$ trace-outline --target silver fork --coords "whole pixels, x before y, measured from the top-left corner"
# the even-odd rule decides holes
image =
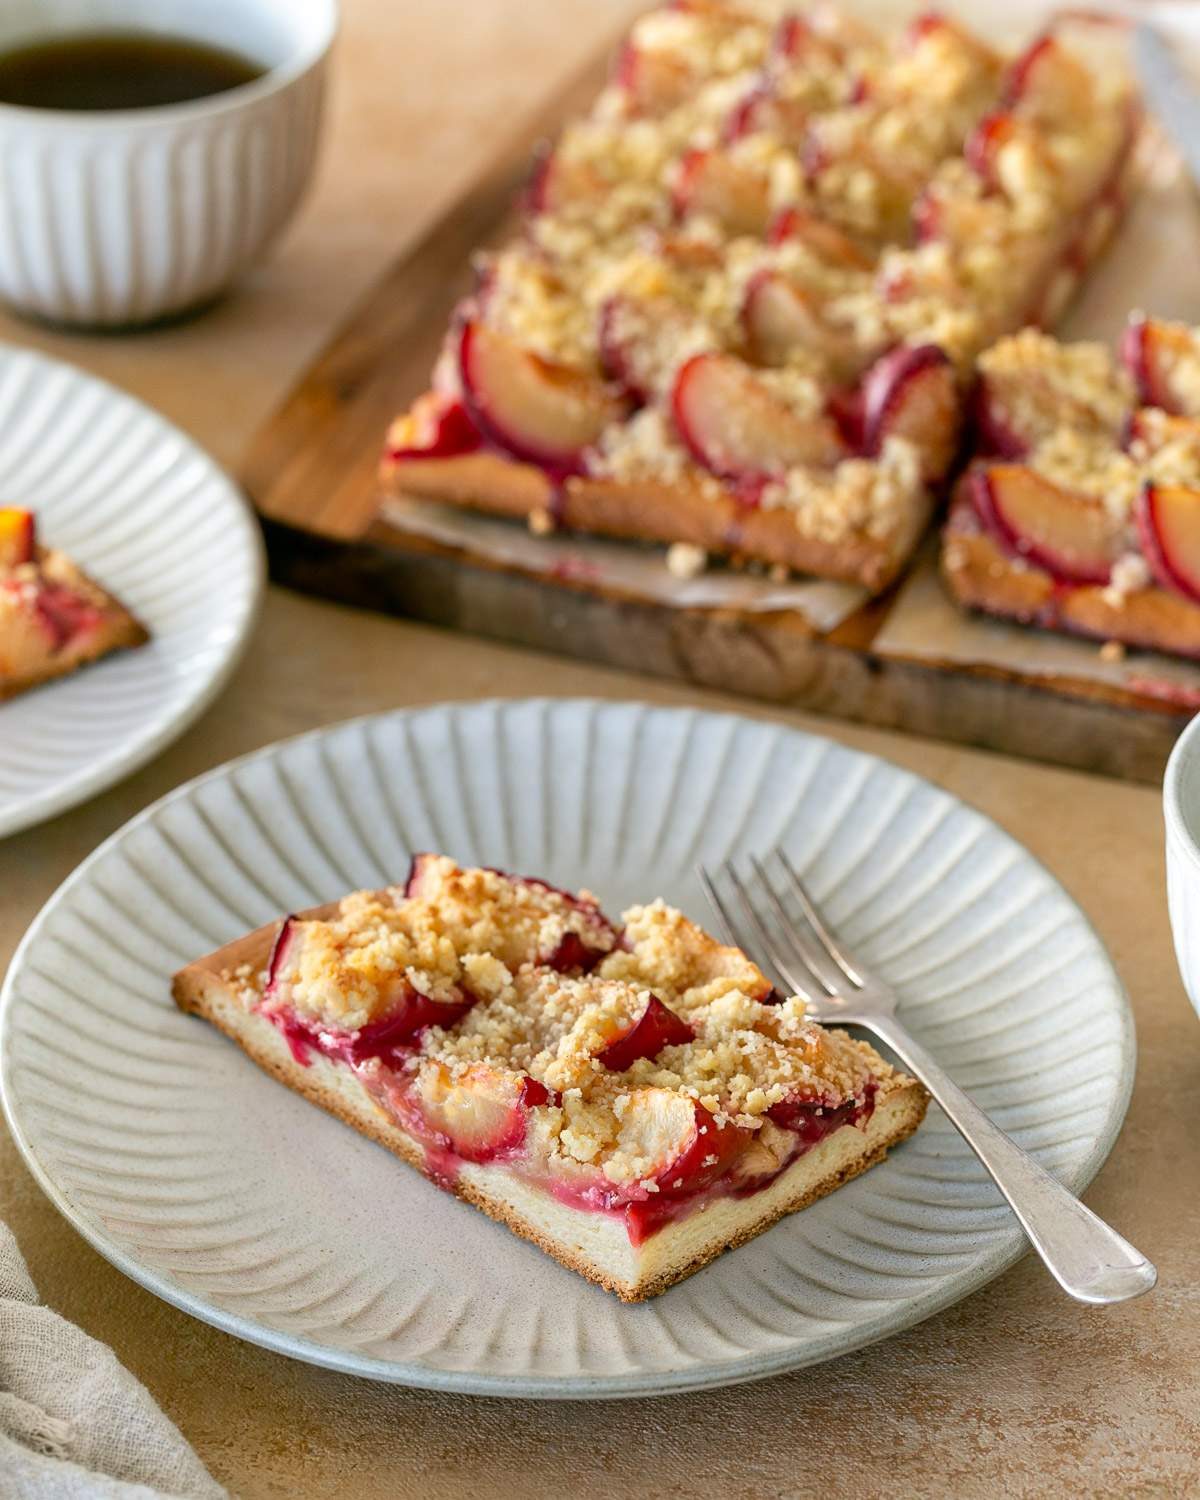
[[[896,1020],[896,994],[852,956],[825,923],[786,853],[773,851],[780,874],[778,887],[758,857],[751,860],[763,897],[756,905],[751,890],[731,861],[723,867],[747,926],[742,930],[710,874],[700,867],[699,876],[730,942],[752,953],[757,945],[744,937],[747,929],[788,989],[803,998],[814,1020],[862,1026],[881,1040],[924,1085],[977,1156],[1009,1204],[1046,1267],[1069,1295],[1088,1304],[1110,1304],[1134,1298],[1152,1289],[1158,1277],[1154,1265],[1071,1194],[993,1122],[951,1079],[931,1054]],[[788,907],[791,899],[804,919],[799,922]]]

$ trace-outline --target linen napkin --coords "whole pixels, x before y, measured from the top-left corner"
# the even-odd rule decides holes
[[[226,1493],[207,1473],[197,1456],[140,1382],[119,1363],[112,1351],[42,1304],[11,1231],[0,1222],[0,1500],[206,1500],[222,1500]]]

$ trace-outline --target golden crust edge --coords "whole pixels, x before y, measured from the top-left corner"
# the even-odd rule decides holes
[[[1180,656],[1200,659],[1200,606],[1155,584],[1127,595],[1121,604],[1110,603],[1102,586],[1061,584],[1041,568],[1016,560],[978,525],[966,500],[958,498],[943,534],[940,555],[940,570],[949,593],[960,606],[1026,626]]]
[[[149,633],[134,617],[127,615],[125,619],[115,622],[113,628],[102,633],[101,644],[82,656],[51,664],[48,668],[31,675],[0,682],[0,702],[71,675],[119,651],[133,649],[145,644],[151,639]]]
[[[92,664],[119,650],[133,649],[147,643],[151,638],[150,632],[117,597],[108,591],[64,553],[56,551],[55,556],[68,581],[91,596],[96,603],[113,616],[97,634],[95,641],[85,654],[52,661],[46,669],[27,676],[0,681],[0,702],[72,674],[81,668]],[[47,556],[49,549],[38,548],[40,556]]]
[[[915,500],[886,538],[876,539],[860,533],[834,543],[803,535],[787,510],[748,509],[728,495],[712,497],[692,486],[651,481],[636,484],[594,479],[571,479],[557,502],[552,486],[540,469],[485,452],[434,459],[382,460],[378,476],[385,497],[380,516],[387,523],[386,498],[430,500],[513,520],[526,520],[537,511],[552,512],[558,503],[565,531],[646,543],[690,543],[718,556],[743,556],[811,576],[859,584],[873,592],[881,592],[898,576],[927,527],[935,506],[930,496]]]

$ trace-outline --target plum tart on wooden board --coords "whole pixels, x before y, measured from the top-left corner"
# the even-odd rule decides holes
[[[173,984],[176,1003],[217,1025],[270,1073],[578,1272],[632,1302],[651,1297],[872,1165],[919,1126],[927,1103],[925,1091],[863,1043],[806,1019],[802,1000],[780,996],[757,965],[660,901],[632,909],[615,925],[589,894],[571,895],[539,881],[418,854],[404,887],[362,893],[258,930],[180,971]]]
[[[958,483],[942,546],[942,572],[954,597],[966,605],[1020,622],[1200,659],[1200,330],[1139,315],[1132,317],[1116,356],[1100,343],[1062,344],[1031,329],[999,343],[981,358],[976,419],[979,454]]]
[[[88,576],[64,553],[39,543],[34,513],[24,508],[0,507],[0,701],[98,660],[116,650],[140,645],[149,639],[147,631],[126,608]]]
[[[1053,324],[1121,215],[1139,112],[1124,72],[1085,64],[1069,32],[1095,23],[1056,22],[1016,58],[1005,59],[957,23],[931,12],[890,38],[825,8],[771,22],[716,0],[679,0],[637,21],[592,112],[566,127],[536,166],[515,238],[479,258],[477,287],[456,313],[429,391],[392,425],[380,471],[385,490],[526,520],[535,531],[564,529],[674,545],[883,590],[911,556],[957,453],[963,398],[979,350],[1029,321]]]

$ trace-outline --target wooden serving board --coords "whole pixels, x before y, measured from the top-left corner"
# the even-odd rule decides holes
[[[515,643],[887,727],[897,728],[1137,780],[1157,781],[1176,737],[1200,703],[1200,668],[1194,685],[1120,685],[1065,673],[1035,675],[1022,662],[1023,631],[1013,630],[1011,661],[961,662],[883,653],[875,644],[898,594],[871,602],[823,636],[796,613],[689,607],[657,602],[581,577],[546,577],[467,545],[452,545],[400,533],[377,518],[376,463],[388,421],[426,387],[451,309],[471,284],[470,257],[476,247],[503,236],[535,143],[592,100],[604,77],[605,58],[571,83],[532,126],[509,144],[480,181],[375,287],[252,443],[242,475],[263,522],[275,581],[312,593]]]

